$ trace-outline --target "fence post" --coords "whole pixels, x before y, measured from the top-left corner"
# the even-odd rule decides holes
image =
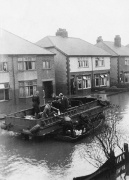
[[[128,144],[126,143],[124,143],[124,147],[125,155],[125,166],[126,176],[129,176],[129,155]]]

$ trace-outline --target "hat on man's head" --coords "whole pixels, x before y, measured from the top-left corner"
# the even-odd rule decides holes
[[[59,96],[63,96],[63,93],[60,93]]]

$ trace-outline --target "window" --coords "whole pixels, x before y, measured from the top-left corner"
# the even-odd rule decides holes
[[[34,70],[35,69],[35,65],[36,57],[24,57],[22,58],[18,58],[18,69],[19,71],[26,70]]]
[[[89,66],[89,64],[88,59],[84,58],[78,58],[78,67],[80,68],[84,68]]]
[[[77,79],[78,89],[82,89],[82,77],[78,77]]]
[[[7,62],[0,62],[0,71],[2,71],[6,72],[7,70]]]
[[[78,89],[84,89],[91,88],[91,77],[89,76],[81,76],[77,78]]]
[[[7,83],[3,84],[0,84],[0,101],[5,100],[9,100],[9,84]]]
[[[44,61],[43,62],[43,69],[50,69],[50,61],[46,61],[48,60]]]
[[[104,86],[105,84],[105,80],[104,75],[100,75],[100,86]]]
[[[100,67],[104,66],[104,58],[96,58],[95,61],[95,67]]]
[[[129,73],[126,73],[124,74],[125,78],[125,83],[129,83]]]
[[[91,80],[90,76],[83,76],[83,89],[91,88]]]
[[[19,84],[19,97],[29,97],[33,95],[34,95],[34,93],[37,89],[37,80],[34,80],[30,81],[20,81]]]
[[[108,78],[107,74],[104,74],[100,75],[95,75],[95,85],[96,87],[101,86],[106,86]]]
[[[99,86],[99,75],[95,75],[95,85],[96,87]]]
[[[129,65],[129,59],[125,59],[125,65]]]

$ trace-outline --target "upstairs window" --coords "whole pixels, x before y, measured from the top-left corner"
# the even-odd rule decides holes
[[[78,67],[81,68],[89,67],[89,64],[88,59],[84,58],[78,58]]]
[[[50,61],[46,60],[44,61],[43,62],[43,69],[50,69],[51,68],[50,65]]]
[[[37,80],[33,80],[29,81],[20,81],[19,84],[19,97],[23,98],[24,97],[29,97],[33,95],[34,95],[34,93],[37,89]]]
[[[125,65],[129,65],[129,59],[125,59]]]
[[[23,58],[18,58],[18,69],[19,71],[26,70],[35,70],[35,64],[36,58],[32,57],[25,57]]]
[[[100,67],[104,66],[104,58],[96,58],[95,61],[95,67]]]
[[[9,83],[3,83],[5,84],[0,84],[0,101],[9,100]]]
[[[0,62],[0,71],[6,72],[7,70],[7,62]]]

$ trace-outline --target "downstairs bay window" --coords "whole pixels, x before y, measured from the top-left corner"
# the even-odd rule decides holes
[[[103,86],[107,86],[107,78],[108,78],[107,74],[102,74],[104,75],[95,75],[95,87]]]
[[[82,89],[86,89],[91,88],[91,76],[87,75],[83,76],[81,76],[77,77],[78,90]]]
[[[124,73],[124,75],[125,83],[129,83],[129,73]]]
[[[34,93],[37,89],[37,80],[33,80],[29,81],[20,81],[19,84],[19,97],[21,98],[30,97],[34,95]]]
[[[3,83],[5,84],[0,84],[0,101],[9,100],[9,83]]]

